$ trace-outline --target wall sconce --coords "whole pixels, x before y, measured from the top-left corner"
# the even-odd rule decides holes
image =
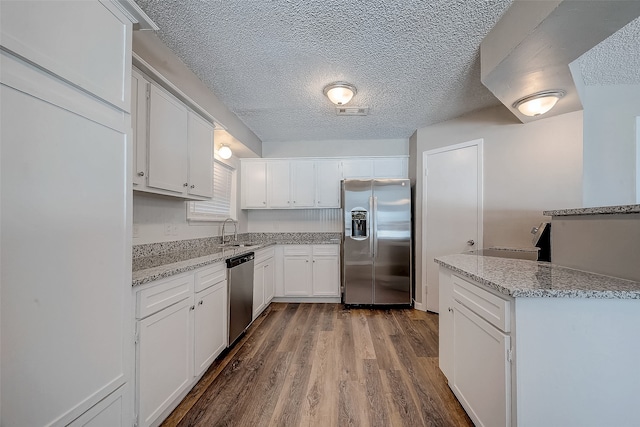
[[[548,90],[535,93],[524,97],[516,101],[512,106],[517,109],[523,114],[527,116],[538,116],[544,114],[550,110],[555,106],[559,99],[565,96],[566,92],[563,90]]]
[[[349,102],[352,98],[357,92],[356,87],[348,83],[344,82],[335,82],[328,85],[324,88],[323,92],[329,99],[333,103],[337,105],[343,105]]]
[[[225,144],[221,144],[220,148],[218,150],[218,154],[221,158],[226,160],[232,157],[232,151],[229,146]]]

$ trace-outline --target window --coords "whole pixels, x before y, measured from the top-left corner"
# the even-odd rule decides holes
[[[213,175],[213,195],[212,200],[208,201],[189,202],[187,210],[187,219],[193,221],[220,221],[230,217],[235,218],[235,169],[217,160],[214,160]]]

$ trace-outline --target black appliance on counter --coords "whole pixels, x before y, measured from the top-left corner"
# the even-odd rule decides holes
[[[532,242],[534,246],[539,248],[538,257],[538,261],[544,261],[551,262],[551,223],[547,222],[542,222],[538,227],[534,227],[531,232],[534,236]]]

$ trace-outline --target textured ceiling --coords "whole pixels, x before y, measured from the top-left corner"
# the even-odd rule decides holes
[[[585,85],[640,85],[640,18],[637,18],[577,59]]]
[[[501,104],[480,82],[479,44],[513,0],[306,0],[182,0],[135,0],[160,27],[158,36],[263,142],[310,140],[407,138],[418,128],[455,117],[477,109]],[[334,107],[322,93],[325,84],[339,80],[351,82],[359,91],[348,106],[370,106],[370,114],[365,117],[336,117]]]

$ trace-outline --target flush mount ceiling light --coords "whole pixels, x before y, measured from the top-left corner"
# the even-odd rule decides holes
[[[538,116],[544,114],[550,110],[555,106],[559,99],[565,96],[566,92],[563,90],[548,90],[535,93],[524,97],[516,101],[513,105],[513,107],[518,109],[523,114],[527,116]]]
[[[225,144],[221,144],[220,148],[218,150],[218,154],[221,158],[226,160],[232,157],[232,151],[229,146]]]
[[[330,101],[337,105],[343,105],[348,103],[357,92],[356,87],[348,83],[344,82],[335,82],[328,85],[324,88],[323,93],[328,97]]]

